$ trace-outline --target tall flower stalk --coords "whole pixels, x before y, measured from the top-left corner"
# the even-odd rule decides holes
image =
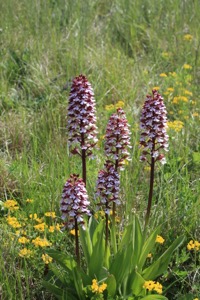
[[[112,204],[114,203],[116,204],[120,204],[119,197],[119,189],[120,181],[118,172],[116,171],[114,166],[108,161],[107,160],[104,166],[104,169],[99,171],[97,182],[97,190],[96,194],[99,198],[100,196],[100,201],[99,205],[104,207],[106,222],[106,231],[105,235],[106,247],[107,250],[108,242],[108,217],[112,208]]]
[[[158,161],[165,165],[166,161],[163,151],[168,151],[168,136],[166,132],[167,116],[166,108],[164,104],[162,96],[158,93],[157,89],[152,91],[153,96],[147,95],[145,102],[143,106],[140,121],[141,134],[140,141],[140,145],[142,148],[142,154],[140,158],[141,161],[147,161],[150,166],[150,184],[148,202],[146,214],[145,219],[145,229],[149,222],[150,213],[152,204],[153,193],[154,179],[155,163]]]
[[[112,114],[107,125],[105,139],[105,147],[104,147],[106,158],[106,162],[104,166],[104,170],[100,170],[97,182],[97,194],[101,199],[100,205],[105,204],[106,220],[106,245],[108,245],[108,211],[112,210],[112,217],[111,238],[113,246],[114,252],[115,254],[117,251],[115,222],[116,214],[116,205],[121,203],[118,198],[120,181],[119,180],[119,171],[123,170],[123,166],[126,160],[130,159],[128,148],[131,148],[130,143],[130,132],[128,123],[124,111],[120,108],[118,108],[116,113]]]
[[[62,213],[62,219],[67,221],[66,222],[66,226],[71,229],[74,228],[75,230],[75,251],[77,259],[78,264],[80,264],[79,245],[78,231],[78,227],[79,225],[83,227],[84,227],[84,220],[83,216],[86,215],[91,216],[90,211],[88,207],[90,203],[88,200],[88,196],[87,193],[83,179],[79,178],[79,176],[75,174],[74,174],[70,176],[70,177],[66,182],[63,189],[62,198],[60,202],[60,209]]]
[[[114,165],[115,171],[119,173],[119,170],[123,170],[123,166],[125,162],[125,160],[130,160],[130,155],[128,149],[129,148],[131,148],[130,143],[130,132],[128,122],[126,118],[126,116],[124,112],[121,108],[118,108],[116,113],[112,114],[107,125],[105,139],[105,152],[107,159],[109,159],[112,164]],[[113,202],[113,220],[115,223],[116,207],[116,202]]]
[[[80,75],[74,78],[72,84],[70,92],[69,99],[67,118],[67,126],[69,134],[69,138],[68,139],[72,154],[77,154],[81,157],[82,161],[82,177],[86,186],[86,158],[92,155],[92,151],[98,140],[97,137],[96,114],[96,109],[95,104],[94,93],[90,83],[84,75]]]

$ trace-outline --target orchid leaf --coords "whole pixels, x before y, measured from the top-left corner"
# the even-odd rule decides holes
[[[89,265],[88,263],[89,275],[93,278],[95,277],[93,276],[98,276],[99,272],[100,273],[103,266],[105,253],[105,249],[104,230],[104,223],[103,221],[99,223],[93,235],[92,241],[93,249],[92,256],[91,254]]]
[[[141,293],[143,289],[143,285],[145,281],[144,279],[138,272],[134,271],[132,275],[133,276],[132,279],[132,283],[131,287],[132,293],[136,296],[142,295],[141,294]]]
[[[160,232],[160,226],[156,228],[147,239],[142,248],[142,250],[138,263],[138,269],[139,271],[142,270],[143,267],[147,257],[148,253],[150,253],[154,246],[155,246],[155,242],[157,234]]]
[[[115,275],[109,275],[106,281],[107,285],[107,289],[108,293],[109,296],[114,297],[114,294],[115,296],[117,286],[115,277],[113,276]]]
[[[171,256],[174,251],[181,245],[184,239],[184,236],[181,236],[175,240],[172,244],[156,261],[150,266],[144,270],[143,275],[146,280],[152,280],[161,275],[167,268],[170,261]]]
[[[155,295],[157,294],[153,295],[150,295],[146,296],[140,300],[168,300],[168,298],[165,298],[167,297],[160,295]]]
[[[47,248],[46,253],[50,256],[64,268],[65,270],[70,271],[77,266],[77,264],[74,260],[73,258],[62,252],[52,249],[48,249]]]
[[[86,260],[87,266],[89,263],[92,252],[92,242],[90,237],[89,228],[86,228],[86,230],[82,230],[84,229],[80,226],[79,228],[80,236],[81,245],[83,250],[84,256]]]

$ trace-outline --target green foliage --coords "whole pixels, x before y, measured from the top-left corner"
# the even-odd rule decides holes
[[[77,266],[74,260],[69,256],[54,250],[48,250],[47,252],[62,269],[62,289],[64,294],[67,289],[66,293],[70,292],[68,286],[71,287],[73,295],[77,295],[78,299],[85,299],[84,292],[88,286],[92,286],[92,280],[96,279],[100,282],[105,281],[107,288],[104,295],[106,299],[115,298],[119,296],[125,299],[131,295],[132,299],[146,299],[146,292],[143,286],[146,280],[154,280],[166,271],[173,253],[182,243],[184,239],[183,237],[177,238],[171,246],[162,254],[157,258],[153,264],[148,267],[146,266],[147,254],[152,251],[155,246],[156,237],[160,230],[159,227],[155,230],[146,239],[146,232],[143,232],[137,217],[135,216],[133,222],[126,227],[122,236],[118,243],[118,249],[117,253],[112,253],[112,244],[107,251],[105,247],[104,226],[104,219],[98,223],[93,217],[91,217],[85,230],[80,228],[80,239],[82,243],[82,247],[86,265],[81,268]],[[45,286],[56,295],[56,288],[53,292],[53,286],[45,282]],[[152,299],[168,299],[162,296],[152,295]],[[54,272],[55,268],[52,268],[56,278],[60,279],[60,275],[56,276],[58,271]],[[60,288],[58,291],[58,300],[60,295]],[[151,299],[149,294],[147,299]],[[67,288],[65,282],[68,282]],[[55,283],[57,289],[58,287]]]

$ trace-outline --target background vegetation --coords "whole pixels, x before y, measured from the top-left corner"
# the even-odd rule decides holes
[[[149,177],[148,166],[139,161],[140,151],[138,147],[139,139],[139,120],[141,108],[146,94],[151,92],[153,87],[157,87],[164,98],[169,120],[170,150],[167,156],[167,163],[162,169],[157,166],[152,223],[152,227],[159,223],[163,224],[163,235],[167,247],[176,237],[184,232],[186,241],[182,249],[174,255],[174,260],[163,280],[166,284],[166,295],[171,299],[193,299],[199,295],[198,284],[199,280],[198,257],[195,253],[187,251],[186,246],[190,240],[198,240],[199,223],[200,185],[199,181],[200,153],[199,117],[200,111],[200,25],[199,21],[200,5],[199,0],[133,0],[87,0],[83,1],[73,0],[18,0],[9,0],[0,2],[0,197],[1,202],[0,219],[0,250],[1,254],[0,291],[1,299],[52,299],[41,286],[41,281],[48,268],[41,259],[43,248],[30,248],[33,253],[31,257],[23,258],[18,255],[23,243],[18,242],[19,237],[25,236],[31,240],[38,235],[30,215],[36,213],[40,219],[47,212],[55,212],[56,216],[45,221],[50,227],[60,222],[59,203],[63,186],[70,173],[81,173],[80,162],[77,157],[70,157],[67,144],[66,117],[68,98],[72,78],[80,74],[85,74],[94,88],[99,126],[99,149],[94,160],[89,162],[88,187],[91,202],[93,202],[97,173],[104,163],[103,148],[103,140],[106,124],[117,103],[121,101],[128,118],[132,134],[132,160],[127,166],[121,177],[121,197],[123,204],[124,217],[129,218],[135,211],[142,220],[145,213],[148,191]],[[68,234],[57,234],[49,236],[49,232],[40,230],[41,237],[45,235],[55,246],[70,251],[73,238]],[[8,214],[17,218],[26,232],[16,232],[17,228],[8,222]],[[2,203],[9,199],[15,199],[20,209],[12,211],[7,210]],[[34,202],[26,202],[30,198]]]

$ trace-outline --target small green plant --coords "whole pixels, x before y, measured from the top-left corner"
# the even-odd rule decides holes
[[[121,108],[110,117],[105,136],[105,151],[106,161],[103,169],[99,172],[97,182],[97,196],[101,199],[97,206],[102,208],[104,219],[101,214],[91,215],[88,219],[86,215],[90,215],[88,197],[86,189],[86,172],[85,149],[91,153],[90,149],[95,143],[84,144],[88,137],[93,138],[88,120],[95,120],[90,102],[91,96],[86,77],[81,75],[74,79],[70,95],[70,104],[68,112],[70,127],[70,141],[80,145],[71,151],[80,155],[82,159],[83,173],[84,180],[79,179],[78,175],[73,174],[64,186],[61,203],[62,216],[69,228],[75,228],[75,255],[71,256],[53,249],[45,251],[57,263],[50,265],[50,271],[48,279],[42,284],[59,299],[124,299],[135,300],[168,299],[163,295],[162,284],[156,280],[166,271],[173,252],[180,246],[184,239],[182,236],[178,238],[160,255],[152,263],[148,264],[148,255],[154,250],[156,241],[163,244],[164,240],[160,235],[160,226],[151,231],[149,227],[149,222],[152,202],[155,164],[158,160],[165,164],[164,152],[168,146],[168,137],[166,133],[166,109],[161,96],[157,91],[153,89],[153,96],[147,96],[142,112],[141,121],[141,127],[142,131],[140,141],[142,149],[141,161],[147,161],[150,166],[150,186],[148,202],[145,220],[143,227],[134,213],[132,220],[123,220],[124,225],[116,226],[116,205],[120,205],[119,196],[120,175],[119,171],[122,167],[125,160],[129,158],[128,148],[130,147],[130,134],[125,114]],[[80,247],[83,254],[80,258]],[[83,152],[78,152],[79,147]]]

